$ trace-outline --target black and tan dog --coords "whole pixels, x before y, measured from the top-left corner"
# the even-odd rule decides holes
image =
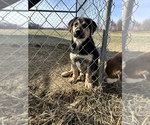
[[[63,72],[62,75],[64,77],[71,75],[73,76],[69,79],[70,84],[71,83],[76,83],[78,79],[82,80],[83,82],[85,79],[85,87],[90,88],[95,84],[93,83],[97,83],[98,75],[98,62],[99,54],[96,48],[93,40],[92,35],[95,31],[97,27],[96,23],[91,19],[89,18],[80,17],[76,17],[70,21],[68,25],[69,25],[69,30],[72,34],[71,49],[70,55],[71,63],[71,70],[69,71]]]

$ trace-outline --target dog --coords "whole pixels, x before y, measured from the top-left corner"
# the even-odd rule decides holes
[[[73,76],[69,79],[70,84],[71,83],[75,83],[79,80],[85,81],[85,87],[88,88],[92,88],[96,82],[97,85],[98,79],[98,68],[99,70],[98,65],[99,53],[94,43],[92,36],[93,34],[96,30],[97,26],[95,22],[92,19],[83,17],[75,17],[68,23],[69,29],[72,35],[71,48],[70,56],[71,62],[71,70],[63,72],[61,75],[64,77],[71,75]]]
[[[113,83],[118,81],[122,81],[122,52],[118,52],[120,53],[117,53],[114,57],[109,59],[107,62],[107,64],[105,69],[106,77],[107,75],[106,82],[109,83]]]
[[[142,54],[135,58],[133,58],[129,60],[125,63],[125,65],[123,69],[123,71],[125,75],[124,81],[127,83],[134,83],[146,81],[150,81],[150,52],[145,52],[147,53]]]

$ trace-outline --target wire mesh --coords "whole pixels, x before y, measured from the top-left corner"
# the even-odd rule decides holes
[[[28,23],[28,17],[27,12],[22,12],[13,11],[11,10],[23,9],[22,7],[26,4],[22,1],[13,0],[11,1],[0,1],[0,10],[1,8],[0,15],[0,91],[1,89],[0,96],[0,105],[1,103],[0,112],[0,124],[4,125],[9,124],[27,124],[28,116],[28,70],[27,72],[28,66],[28,33],[27,29]],[[24,7],[25,10],[27,11],[27,8]]]
[[[130,80],[123,81],[122,92],[122,103],[123,107],[122,112],[122,124],[127,124],[148,125],[149,123],[149,108],[148,110],[150,100],[149,99],[149,95],[148,91],[150,86],[148,81],[135,81],[140,77],[134,78],[132,77],[132,73],[138,74],[139,71],[143,70],[142,65],[147,65],[144,59],[148,59],[149,57],[145,58],[143,55],[142,61],[138,60],[140,55],[142,54],[146,54],[150,50],[147,48],[147,44],[149,46],[149,34],[147,29],[142,28],[147,16],[140,19],[138,18],[141,17],[140,11],[144,12],[142,7],[144,4],[148,4],[149,3],[142,1],[138,0],[123,0],[123,17],[124,15],[123,22],[123,30],[122,34],[123,40],[122,39],[123,45],[123,60],[125,61],[125,65],[123,66],[123,70],[127,74],[123,74],[124,79],[125,78],[131,78]],[[129,66],[127,70],[125,70],[125,67],[127,67],[129,62],[131,62],[133,61],[132,65]],[[138,67],[136,67],[137,62],[138,63],[139,63]],[[150,12],[148,8],[147,7],[147,12]],[[128,72],[132,72],[129,76]],[[143,69],[148,71],[148,67],[147,69]],[[136,62],[133,60],[137,60]],[[149,78],[147,75],[147,79]],[[149,61],[146,62],[149,63]],[[132,78],[132,82],[131,81]]]
[[[76,15],[80,16],[84,16],[92,18],[98,25],[98,29],[94,36],[96,45],[99,49],[99,51],[101,51],[100,49],[102,38],[102,34],[101,32],[97,32],[103,27],[103,23],[105,22],[103,18],[104,16],[104,9],[106,5],[103,3],[106,1],[88,1],[83,4],[83,2],[82,1],[78,1],[77,4],[77,8],[79,8],[77,14],[71,13],[67,13],[63,11],[60,13],[61,9],[60,11],[56,10],[56,6],[60,6],[59,3],[61,1],[56,2],[54,6],[55,7],[49,6],[54,9],[52,10],[56,13],[48,12],[41,12],[41,9],[44,4],[44,2],[48,2],[46,1],[42,1],[42,2],[35,6],[36,10],[40,9],[40,11],[38,11],[30,12],[30,16],[29,29],[30,27],[29,34],[29,39],[30,44],[35,43],[37,44],[35,45],[40,47],[35,54],[35,56],[30,60],[32,60],[43,47],[44,45],[49,44],[54,44],[54,49],[49,52],[48,50],[47,53],[50,56],[43,60],[42,60],[40,68],[44,64],[46,60],[52,56],[54,52],[58,50],[59,47],[62,43],[67,46],[71,37],[68,31],[66,31],[68,24],[69,20],[73,18]],[[65,54],[69,52],[69,48],[67,48],[67,49],[64,53],[55,64],[55,66],[60,65],[60,60],[65,57]],[[38,37],[43,35],[45,40],[42,40]],[[35,73],[33,73],[33,75],[28,75],[32,77],[39,69],[37,67]],[[68,12],[70,12],[70,7],[66,7],[66,5],[63,5],[67,8],[69,8]],[[75,4],[73,4],[72,6],[71,4],[71,8],[74,6],[75,9]],[[50,69],[51,72],[51,68],[53,69],[54,68],[52,66]],[[80,6],[83,5],[83,6],[81,9]],[[36,23],[39,24],[41,25],[36,25]],[[35,25],[36,29],[33,28]],[[39,20],[39,18],[41,19],[43,20]],[[105,54],[106,52],[102,53]],[[100,7],[98,6],[101,5]],[[41,4],[41,8],[40,6]]]
[[[107,107],[104,99],[101,104],[100,101],[96,101],[96,95],[100,100],[101,96],[97,93],[101,92],[101,87],[90,90],[86,90],[83,82],[79,82],[76,84],[68,84],[68,78],[62,78],[61,75],[62,72],[70,69],[71,62],[69,56],[70,50],[70,46],[71,34],[67,31],[68,22],[76,16],[81,16],[88,17],[92,19],[97,23],[98,27],[97,31],[95,32],[93,36],[95,44],[99,51],[101,55],[104,54],[105,56],[107,49],[101,54],[102,37],[103,35],[102,30],[104,26],[106,20],[104,20],[106,8],[106,1],[92,0],[87,0],[86,2],[77,0],[79,1],[73,1],[73,10],[69,8],[70,3],[65,2],[65,6],[66,10],[61,12],[61,10],[56,9],[56,5],[64,7],[63,5],[59,5],[60,1],[55,1],[54,7],[52,1],[50,2],[51,8],[54,12],[49,12],[41,11],[42,5],[39,12],[38,10],[41,4],[47,1],[43,1],[33,7],[36,11],[30,11],[30,19],[29,23],[34,24],[41,24],[37,28],[33,28],[29,25],[29,75],[29,81],[30,79],[29,87],[31,92],[29,102],[30,103],[29,110],[30,118],[29,123],[32,124],[38,123],[41,124],[77,124],[105,124],[106,121],[110,124],[120,123],[120,116],[121,110],[115,111],[111,102],[117,105],[119,110],[121,105],[116,101],[121,99],[113,97],[109,104],[108,110],[103,110],[104,114],[108,114],[105,112],[111,112],[109,108],[112,108],[114,114],[110,113],[110,117],[105,117],[105,116],[101,119],[99,119],[101,113],[95,112],[97,107],[99,112],[101,109],[101,105],[105,105]],[[33,107],[39,103],[42,107],[42,113],[39,113],[39,106],[33,110]],[[104,70],[103,72],[99,74],[102,76],[104,74]],[[120,89],[114,91],[120,93]],[[104,58],[102,64],[105,64],[105,60]],[[116,115],[116,118],[113,118],[113,115]],[[104,98],[108,96],[104,94]],[[86,95],[90,95],[88,99]],[[33,100],[36,100],[33,105]],[[38,110],[35,115],[35,110]],[[49,107],[47,103],[51,104]],[[93,112],[92,116],[89,115]],[[115,5],[113,2],[113,8]],[[108,35],[107,31],[105,35]],[[36,118],[35,116],[40,116]],[[95,108],[93,109],[94,104]],[[60,107],[60,109],[56,108]],[[44,114],[44,110],[46,111]],[[112,118],[112,120],[108,119]],[[46,103],[46,105],[43,104]]]
[[[111,86],[101,86],[89,90],[85,89],[83,81],[76,84],[68,84],[68,78],[62,78],[61,75],[62,72],[70,69],[70,64],[71,64],[69,56],[71,35],[68,30],[68,22],[76,16],[82,16],[90,18],[95,21],[98,27],[93,36],[95,44],[99,52],[103,57],[103,66],[105,65],[106,59],[105,58],[111,57],[119,50],[111,46],[113,39],[106,31],[108,38],[104,51],[101,53],[101,48],[103,36],[102,30],[104,29],[107,18],[105,19],[106,10],[111,8],[108,8],[105,0],[71,0],[73,1],[65,0],[21,0],[17,1],[13,0],[10,2],[6,0],[1,1],[6,4],[0,13],[1,33],[0,31],[1,39],[0,44],[3,51],[4,59],[3,57],[0,65],[5,67],[1,73],[2,86],[0,86],[5,91],[2,91],[2,96],[6,95],[7,100],[3,99],[2,102],[3,106],[4,106],[8,100],[13,105],[1,108],[12,109],[5,113],[1,117],[1,124],[27,124],[27,122],[32,125],[38,124],[41,125],[61,125],[66,124],[70,125],[79,124],[89,124],[93,125],[106,124],[121,124],[121,106],[120,89],[117,88],[117,85]],[[104,71],[100,72],[100,76],[104,76]],[[113,1],[112,8],[115,8],[115,1]],[[119,35],[119,44],[122,42]],[[5,116],[10,111],[12,114]],[[27,110],[28,112],[28,117],[29,121],[27,121]],[[110,13],[114,13],[112,9]],[[116,94],[115,97],[111,93]],[[112,50],[116,52],[111,53]],[[110,21],[109,23],[106,25],[110,25]],[[29,101],[28,98],[28,93],[29,95]],[[12,89],[10,94],[10,89]],[[27,92],[28,87],[29,91]]]

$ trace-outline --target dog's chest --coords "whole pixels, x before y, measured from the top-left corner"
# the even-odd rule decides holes
[[[81,41],[77,41],[77,40],[71,43],[71,51],[75,53],[78,53],[84,50],[81,44],[82,44]]]
[[[71,48],[70,46],[71,50],[71,52],[77,54],[82,55],[86,55],[84,56],[91,54],[93,54],[93,51],[95,51],[94,47],[90,45],[92,44],[88,43],[85,42],[83,43],[78,43],[77,45],[77,43],[73,41],[71,44]]]
[[[81,39],[73,38],[73,40],[77,47],[78,46],[79,46],[83,43],[84,39]]]
[[[87,64],[91,63],[91,62],[93,59],[93,55],[89,54],[87,55],[83,55],[72,53],[70,53],[70,59],[74,62],[81,65],[81,64],[86,63]]]

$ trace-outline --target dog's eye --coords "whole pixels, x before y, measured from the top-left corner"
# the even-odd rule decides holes
[[[78,25],[77,21],[74,25],[76,28]]]
[[[83,24],[82,27],[85,28],[89,25],[86,24]]]

